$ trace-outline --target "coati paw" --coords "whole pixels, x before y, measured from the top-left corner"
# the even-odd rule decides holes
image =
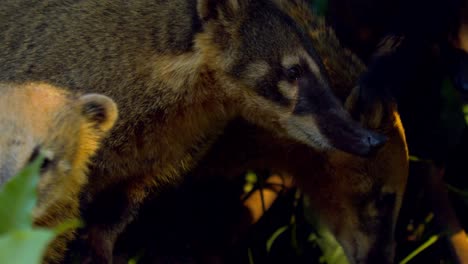
[[[81,255],[81,263],[86,264],[109,264],[113,263],[113,250],[114,242],[108,239],[106,235],[98,230],[94,230],[89,233],[86,238],[82,247],[80,257]]]

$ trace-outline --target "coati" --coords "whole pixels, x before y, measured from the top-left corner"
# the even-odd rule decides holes
[[[54,86],[44,83],[27,82],[29,83],[0,83],[0,126],[2,132],[0,136],[0,185],[18,173],[20,169],[34,159],[42,151],[46,157],[41,165],[41,176],[38,186],[38,202],[33,213],[34,225],[46,227],[54,227],[67,220],[79,218],[79,194],[83,186],[87,181],[87,166],[90,158],[96,151],[101,140],[113,125],[116,120],[118,113],[115,103],[108,97],[97,94],[85,94],[79,96]],[[45,262],[54,262],[60,260],[66,248],[66,242],[75,236],[75,231],[69,231],[57,238],[50,246],[45,256]]]
[[[4,1],[0,8],[0,81],[47,81],[73,91],[102,93],[114,99],[118,106],[121,114],[110,135],[104,141],[90,169],[90,180],[83,198],[83,212],[87,225],[84,238],[90,250],[86,261],[106,263],[112,262],[112,250],[115,239],[137,212],[140,204],[150,193],[165,185],[174,183],[200,159],[230,119],[240,116],[266,129],[323,150],[338,149],[361,155],[370,154],[385,142],[385,138],[360,126],[352,120],[331,91],[321,62],[312,45],[294,21],[272,1],[229,0],[223,1],[199,0],[150,1],[146,0],[125,1],[95,0],[73,1],[20,1]]]
[[[226,136],[232,144],[236,144],[243,161],[249,160],[250,168],[258,166],[294,176],[298,185],[308,196],[319,218],[329,227],[343,247],[350,263],[394,263],[395,245],[394,237],[397,219],[406,185],[408,174],[409,159],[405,133],[395,101],[390,99],[383,101],[368,101],[367,110],[359,104],[363,101],[361,87],[369,86],[361,76],[367,69],[359,58],[341,45],[333,30],[313,14],[307,1],[295,0],[293,1],[281,1],[283,10],[297,21],[309,35],[316,50],[323,61],[332,82],[332,90],[345,104],[348,111],[366,127],[373,129],[387,136],[388,142],[371,158],[362,158],[341,152],[321,153],[304,145],[300,146],[286,140],[281,143],[261,132],[252,132],[250,141],[234,137],[241,131],[246,131],[245,123],[241,126],[233,124],[235,128],[225,130],[234,134]],[[216,149],[232,155],[236,152],[220,146],[225,140],[219,140],[212,156],[234,163],[235,159],[225,156],[220,157]],[[248,149],[252,150],[249,155],[257,155],[260,159],[246,157]],[[238,163],[234,171],[239,170]],[[207,170],[213,172],[213,167]],[[280,146],[275,149],[277,142]],[[224,171],[230,170],[226,166]]]
[[[217,200],[222,190],[216,190],[220,185],[207,180],[221,177],[234,178],[244,174],[247,169],[269,170],[275,173],[294,175],[297,185],[309,196],[314,212],[331,230],[343,247],[351,263],[394,263],[394,231],[408,175],[408,154],[404,131],[395,104],[390,100],[372,105],[372,111],[361,112],[358,106],[359,87],[353,88],[359,84],[361,74],[366,71],[365,65],[352,53],[341,45],[333,31],[311,12],[308,1],[298,0],[281,1],[281,8],[297,22],[309,36],[317,53],[322,59],[331,83],[331,88],[340,100],[347,105],[347,109],[367,127],[374,128],[387,136],[388,141],[377,153],[374,157],[365,159],[337,152],[333,154],[324,154],[314,149],[290,140],[276,136],[269,131],[240,119],[231,122],[207,154],[184,179],[190,180],[187,188],[201,181],[207,185],[199,196],[192,196],[198,189],[189,189],[186,202],[182,197],[174,210],[171,206],[160,205],[160,200],[146,204],[142,214],[137,221],[120,240],[116,256],[133,256],[124,250],[128,250],[130,245],[139,250],[146,247],[146,253],[141,262],[150,264],[156,258],[170,254],[175,258],[180,257],[180,252],[198,254],[202,251],[209,252],[210,256],[225,253],[237,247],[230,245],[220,245],[219,237],[229,237],[229,234],[220,234],[232,228],[230,219],[225,219],[227,223],[223,227],[219,211],[236,211],[237,208],[225,209],[226,204]],[[158,237],[163,232],[172,244],[181,245],[164,250],[157,245],[167,245],[167,241]],[[154,206],[169,207],[170,214],[162,215],[158,214]],[[239,263],[229,257],[238,256],[239,251],[234,251],[225,258],[223,263]],[[193,206],[198,197],[212,197],[204,204]],[[210,263],[204,259],[197,263]],[[192,247],[185,247],[188,240]],[[204,222],[200,218],[206,219],[205,225],[199,226]],[[241,233],[234,231],[233,237]],[[212,225],[222,225],[217,229]],[[154,223],[165,223],[160,225]]]

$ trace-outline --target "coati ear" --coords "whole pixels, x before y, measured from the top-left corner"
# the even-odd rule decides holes
[[[250,0],[197,0],[197,8],[198,14],[203,23],[212,19],[227,18],[231,18],[235,17],[244,10],[246,9]]]
[[[374,102],[372,106],[368,109],[363,109],[359,96],[360,96],[360,86],[355,86],[352,90],[348,97],[346,98],[345,105],[346,110],[350,113],[353,118],[358,121],[367,128],[376,129],[380,127],[385,117],[385,111],[384,107],[383,102],[379,101]]]
[[[116,103],[110,98],[106,96],[99,94],[85,94],[78,99],[82,114],[95,128],[101,130],[102,132],[106,132],[112,128],[114,124],[118,117],[118,111]]]

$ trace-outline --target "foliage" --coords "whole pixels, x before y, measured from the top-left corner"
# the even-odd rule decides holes
[[[321,223],[314,213],[313,207],[310,204],[307,196],[303,195],[299,190],[294,189],[289,192],[289,195],[279,197],[277,203],[284,202],[292,207],[291,214],[286,217],[282,217],[288,222],[279,221],[285,225],[276,225],[270,231],[266,231],[266,236],[261,234],[255,234],[263,238],[264,243],[255,244],[253,250],[250,246],[247,251],[249,263],[279,263],[278,255],[286,254],[288,263],[316,263],[339,264],[349,264],[342,248],[328,229]],[[262,177],[251,171],[246,174],[245,182],[249,187],[246,189],[251,192],[262,188]],[[269,222],[268,218],[275,218],[280,216],[275,214],[284,214],[286,210],[279,209],[274,207],[265,213],[266,222]],[[259,248],[264,248],[263,254],[259,254]],[[262,221],[258,225],[263,225]],[[252,253],[257,251],[257,255]]]
[[[340,245],[336,240],[332,233],[324,226],[314,214],[313,206],[312,208],[307,197],[305,197],[304,207],[305,213],[309,223],[315,227],[316,232],[310,233],[308,240],[311,242],[315,242],[320,248],[323,253],[320,259],[320,263],[337,264],[347,264],[349,263],[343,249]]]
[[[25,167],[20,173],[5,184],[0,192],[0,217],[2,220],[0,224],[0,235],[9,232],[7,231],[26,229],[32,227],[32,217],[31,213],[36,203],[36,186],[38,182],[40,165],[43,161],[44,157],[40,156],[28,166]]]
[[[31,264],[36,263],[40,263],[47,246],[56,236],[70,228],[78,226],[78,221],[73,221],[65,223],[54,229],[37,228],[33,226],[32,212],[37,200],[36,187],[40,177],[39,174],[41,165],[44,159],[44,155],[40,154],[34,161],[27,166],[16,176],[10,179],[3,187],[0,191],[0,224],[0,263]]]

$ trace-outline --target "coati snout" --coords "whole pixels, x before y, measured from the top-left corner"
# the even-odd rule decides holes
[[[242,115],[251,122],[321,150],[336,149],[363,156],[373,152],[385,142],[385,137],[365,129],[351,119],[330,88],[328,79],[322,62],[315,50],[310,39],[296,22],[271,1],[255,1],[239,0],[237,5],[227,12],[220,3],[201,9],[207,13],[200,17],[205,17],[203,34],[219,36],[214,41],[218,47],[220,53],[212,64],[219,66],[227,75],[230,83],[228,93],[241,93]],[[212,50],[202,50],[207,53]],[[237,22],[233,23],[235,17]]]
[[[366,156],[372,154],[387,141],[386,137],[364,128],[359,124],[353,120],[336,98],[330,91],[328,84],[326,82],[318,83],[313,74],[309,72],[298,78],[297,83],[297,88],[298,93],[292,113],[286,120],[287,131],[297,139],[313,147],[318,147],[322,149],[335,148],[343,151],[362,156]]]

